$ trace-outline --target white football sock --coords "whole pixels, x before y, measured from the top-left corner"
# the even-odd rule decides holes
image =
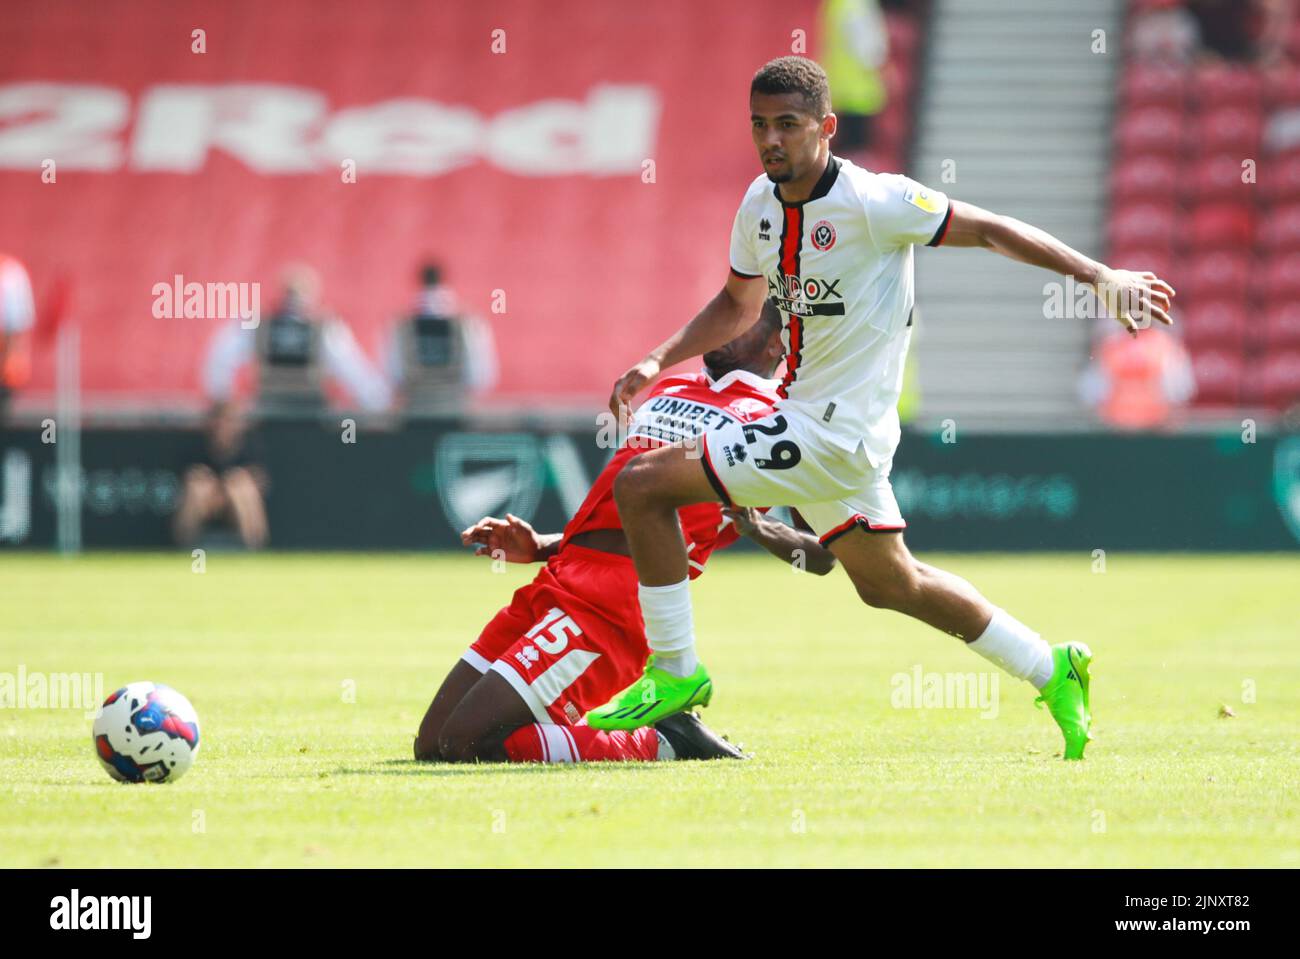
[[[685,677],[694,672],[698,664],[694,648],[693,623],[688,578],[676,584],[654,587],[639,584],[639,598],[648,644],[654,654],[656,666],[677,677]]]
[[[1000,608],[995,610],[989,625],[979,638],[968,644],[969,648],[1016,678],[1027,680],[1040,689],[1050,680],[1054,667],[1051,647],[1036,633]]]

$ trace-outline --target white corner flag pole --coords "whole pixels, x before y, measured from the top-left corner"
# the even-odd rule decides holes
[[[59,330],[56,354],[56,484],[57,548],[62,554],[80,553],[82,537],[81,516],[81,453],[80,449],[81,403],[79,328],[65,323]]]

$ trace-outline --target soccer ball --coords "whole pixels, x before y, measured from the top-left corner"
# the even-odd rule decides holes
[[[110,777],[123,782],[163,782],[177,780],[189,769],[199,749],[199,725],[195,710],[185,697],[170,687],[149,682],[134,682],[118,690],[108,697],[95,716],[93,727],[93,741],[97,757]]]

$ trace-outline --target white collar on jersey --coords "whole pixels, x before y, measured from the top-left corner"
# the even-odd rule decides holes
[[[733,370],[715,380],[710,376],[706,367],[702,372],[709,384],[712,391],[720,393],[737,380],[741,381],[760,391],[767,392],[773,392],[778,385],[779,381],[775,379],[764,378],[753,373],[742,369]]]

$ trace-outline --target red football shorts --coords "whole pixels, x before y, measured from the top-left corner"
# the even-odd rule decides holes
[[[567,544],[541,571],[533,582],[516,591],[511,602],[491,620],[463,658],[482,673],[490,669],[502,675],[529,705],[537,722],[575,725],[591,709],[601,705],[642,675],[649,654],[638,599],[638,579],[630,558]]]

